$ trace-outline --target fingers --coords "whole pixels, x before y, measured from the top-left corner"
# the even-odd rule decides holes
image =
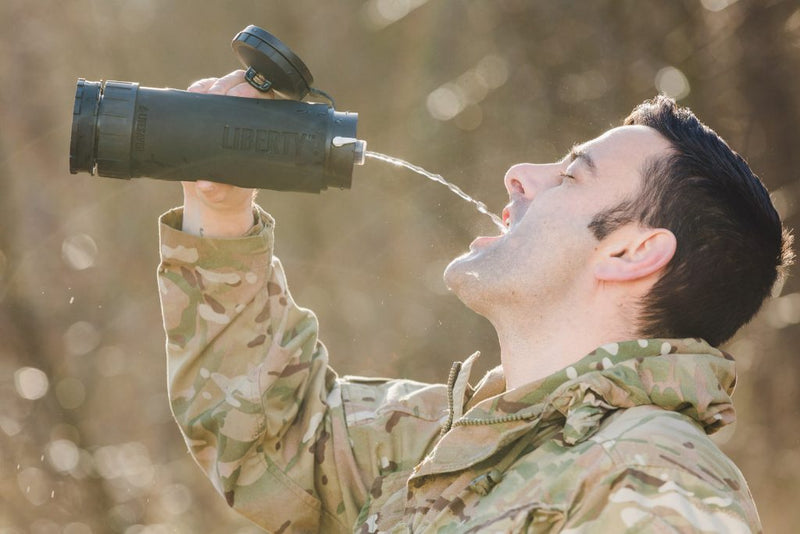
[[[194,92],[235,96],[252,98],[275,99],[274,91],[270,90],[266,92],[259,91],[247,82],[244,77],[244,70],[239,69],[219,78],[207,78],[196,81],[189,86],[188,91]]]
[[[209,88],[209,92],[216,94],[227,94],[230,89],[241,83],[247,83],[244,79],[244,70],[238,69],[217,79]]]
[[[186,90],[192,92],[206,93],[211,86],[216,82],[217,78],[206,78],[193,82]]]
[[[232,96],[268,99],[274,99],[275,97],[274,91],[270,89],[269,91],[265,92],[256,89],[246,81],[243,81],[229,89],[226,94]]]
[[[232,72],[216,80],[209,88],[208,92],[210,93],[253,98],[274,98],[272,91],[264,92],[258,90],[245,80],[244,76],[245,72],[240,69]]]

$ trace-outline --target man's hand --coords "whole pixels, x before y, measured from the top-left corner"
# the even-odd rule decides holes
[[[253,206],[256,190],[202,180],[194,182],[182,182],[184,197],[184,209],[182,230],[188,233],[210,237],[234,237],[244,235],[254,225]],[[237,70],[219,78],[207,78],[194,82],[187,91],[255,98],[274,98],[273,92],[260,92],[244,80],[244,70]]]

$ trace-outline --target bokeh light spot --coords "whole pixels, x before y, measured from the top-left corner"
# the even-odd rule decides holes
[[[44,519],[40,518],[33,521],[30,526],[30,534],[63,534],[61,526],[53,521],[48,519]],[[0,532],[5,532],[0,530]]]
[[[140,488],[148,486],[154,481],[155,469],[150,459],[148,450],[144,444],[137,442],[131,442],[118,445],[112,445],[99,448],[94,454],[95,466],[102,477],[111,480],[121,478],[131,485]]]
[[[95,241],[91,236],[82,233],[69,236],[62,242],[62,258],[68,266],[76,270],[84,270],[94,265],[98,250]]]
[[[76,378],[72,377],[68,377],[61,380],[56,384],[55,389],[56,398],[63,408],[68,409],[75,409],[81,406],[85,399],[86,392],[83,382]]]
[[[97,348],[101,340],[101,336],[97,328],[91,323],[84,321],[79,321],[69,326],[64,335],[65,348],[69,354],[78,356],[86,354]]]
[[[709,11],[718,12],[723,10],[736,2],[738,0],[700,0],[703,7]]]
[[[690,85],[688,79],[682,71],[674,67],[671,66],[660,69],[656,74],[655,81],[655,85],[658,91],[677,100],[684,98],[690,93]]]
[[[4,416],[0,416],[0,428],[6,435],[11,436],[17,435],[21,430],[21,425],[17,420],[10,417]]]
[[[97,351],[97,364],[99,372],[106,377],[116,376],[125,372],[127,368],[127,362],[124,350],[118,346],[111,345],[102,347]]]
[[[463,108],[463,104],[457,91],[452,86],[443,86],[436,89],[429,94],[427,100],[427,109],[433,118],[444,121],[449,120],[456,116]]]
[[[92,534],[92,530],[90,526],[80,522],[72,522],[65,526],[63,530],[63,534]]]
[[[785,31],[791,33],[800,30],[800,7],[786,20],[784,27]]]
[[[7,257],[4,252],[0,249],[0,280],[3,280],[8,263]]]
[[[191,493],[187,487],[181,484],[172,484],[163,489],[160,496],[160,506],[169,514],[175,516],[182,514],[190,508],[192,503],[192,498]]]
[[[484,80],[491,89],[497,89],[506,83],[509,73],[508,64],[506,60],[498,55],[490,54],[481,59],[475,68],[476,74]]]
[[[429,0],[368,0],[364,5],[362,9],[362,14],[364,21],[369,28],[375,30],[380,30],[402,19],[414,10],[425,4]]]
[[[793,325],[800,324],[800,292],[795,292],[775,298],[766,303],[764,316],[771,328],[780,329]]]
[[[30,400],[35,400],[41,398],[47,393],[49,386],[49,381],[47,375],[39,369],[32,367],[22,367],[15,372],[14,377],[15,387],[19,395],[23,398]]]
[[[47,502],[50,498],[51,489],[44,471],[35,467],[28,467],[19,471],[17,475],[17,481],[19,490],[32,505],[39,506]]]
[[[53,468],[60,472],[68,472],[76,467],[80,459],[80,455],[78,447],[72,441],[64,439],[57,439],[49,443],[46,447],[46,456],[49,463]]]
[[[483,121],[483,112],[479,105],[469,105],[455,118],[455,123],[458,128],[465,131],[471,131],[477,129]]]
[[[437,120],[448,121],[455,118],[465,111],[468,115],[457,122],[456,126],[463,130],[474,130],[480,125],[483,119],[483,113],[477,105],[489,95],[491,91],[496,89],[505,84],[508,78],[508,66],[506,60],[496,55],[490,54],[482,58],[476,65],[459,76],[454,80],[446,82],[431,92],[427,97],[426,104],[430,116]]]

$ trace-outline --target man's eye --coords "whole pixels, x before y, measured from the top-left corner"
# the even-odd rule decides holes
[[[561,172],[560,175],[561,177],[566,178],[572,180],[576,179],[575,178],[574,176],[564,172]]]

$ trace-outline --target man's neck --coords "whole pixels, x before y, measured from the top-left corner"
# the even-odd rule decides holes
[[[610,316],[598,310],[586,311],[582,317],[572,312],[568,314],[552,313],[537,316],[535,312],[510,314],[514,319],[522,317],[526,320],[492,321],[497,331],[501,352],[501,361],[508,390],[546,377],[553,373],[578,361],[591,351],[603,344],[630,338],[633,334],[619,327],[618,323]]]

